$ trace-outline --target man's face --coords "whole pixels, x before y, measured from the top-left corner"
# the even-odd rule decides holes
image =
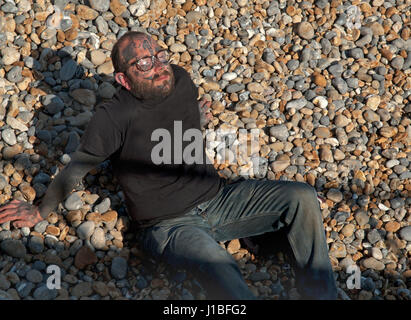
[[[119,73],[116,77],[117,81],[127,88],[130,92],[138,98],[144,100],[149,100],[160,101],[169,95],[174,87],[174,83],[175,81],[172,69],[169,63],[162,63],[156,57],[153,67],[147,71],[142,71],[137,67],[136,62],[143,58],[155,56],[159,51],[163,50],[154,39],[149,36],[136,37],[125,41],[120,48],[120,55],[123,62],[127,67],[125,73]],[[124,83],[121,82],[122,75],[126,78],[123,78]]]

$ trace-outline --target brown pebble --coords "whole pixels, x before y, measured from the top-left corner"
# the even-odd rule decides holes
[[[79,269],[83,269],[87,266],[91,264],[93,264],[97,262],[97,257],[95,253],[88,247],[87,246],[83,246],[83,247],[79,249],[75,256],[74,263],[75,267]]]

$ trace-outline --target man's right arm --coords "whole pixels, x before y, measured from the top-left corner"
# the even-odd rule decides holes
[[[72,160],[67,165],[55,178],[48,188],[46,193],[39,206],[40,216],[46,219],[50,212],[54,211],[58,204],[64,200],[71,192],[74,188],[88,172],[97,166],[103,161],[105,160],[105,157],[96,156],[82,151],[76,151],[72,156]]]
[[[12,221],[15,228],[28,227],[32,227],[39,222],[47,218],[49,214],[57,207],[74,188],[81,179],[92,169],[105,160],[105,157],[97,156],[81,151],[77,151],[73,154],[72,159],[66,167],[60,172],[49,186],[45,195],[39,207],[23,201],[17,200],[13,200],[6,205],[0,208],[0,223]]]

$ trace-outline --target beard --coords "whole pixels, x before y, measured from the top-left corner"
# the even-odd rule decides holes
[[[132,81],[130,85],[131,86],[130,91],[135,97],[141,100],[154,103],[159,102],[163,100],[168,96],[169,96],[174,88],[175,78],[171,68],[169,68],[160,74],[154,76],[152,80],[138,81]],[[166,75],[169,77],[156,85],[157,79]]]

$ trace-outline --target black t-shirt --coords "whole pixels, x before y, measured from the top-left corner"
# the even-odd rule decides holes
[[[144,225],[149,225],[166,218],[178,216],[187,212],[197,205],[214,197],[227,181],[220,177],[212,164],[206,161],[205,144],[202,139],[203,163],[187,164],[181,156],[174,158],[174,136],[180,137],[179,130],[174,133],[176,125],[181,127],[183,133],[193,128],[201,131],[197,97],[197,89],[189,75],[183,68],[172,65],[175,78],[175,87],[172,93],[161,102],[155,105],[144,104],[127,90],[123,88],[118,91],[110,102],[99,105],[85,132],[82,137],[78,150],[94,155],[110,158],[113,170],[124,193],[127,208],[130,216]],[[161,137],[157,140],[152,138],[153,131],[160,128],[166,130],[171,134],[171,153],[171,163],[163,164],[155,164],[152,160],[152,154],[153,148],[163,141]],[[183,149],[193,141],[176,141],[182,144]],[[165,154],[160,152],[161,157]]]

